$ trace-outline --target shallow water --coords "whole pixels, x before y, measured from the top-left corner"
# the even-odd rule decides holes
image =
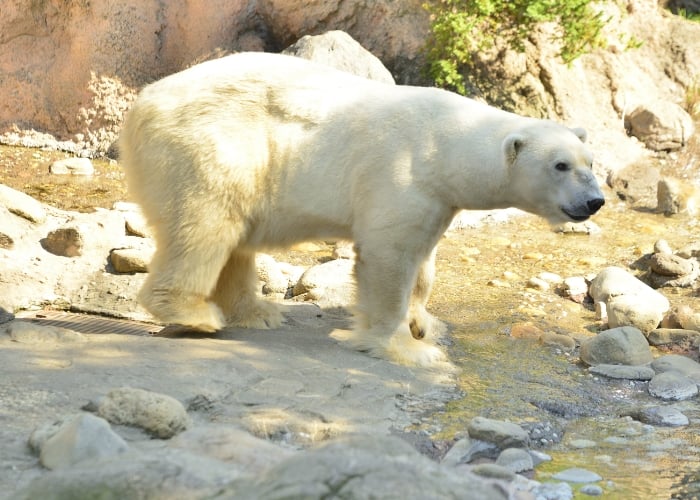
[[[516,422],[527,428],[543,429],[541,446],[554,460],[536,467],[535,480],[549,481],[552,474],[570,467],[586,468],[603,476],[604,498],[700,498],[700,402],[695,398],[677,405],[691,420],[691,425],[680,429],[645,426],[625,415],[634,406],[664,404],[647,395],[645,382],[616,381],[592,376],[578,361],[578,351],[569,354],[528,339],[511,337],[511,326],[530,322],[545,331],[564,333],[580,342],[603,328],[591,308],[561,297],[554,290],[540,291],[526,288],[527,279],[547,270],[563,277],[593,275],[610,264],[627,268],[653,249],[654,242],[665,238],[675,251],[697,240],[696,220],[687,216],[669,218],[643,210],[630,209],[607,192],[608,204],[594,220],[602,232],[592,235],[560,234],[552,232],[545,222],[527,215],[505,222],[452,233],[442,241],[438,255],[438,276],[430,307],[435,314],[451,324],[451,356],[461,369],[459,383],[465,397],[450,403],[435,427],[445,439],[465,434],[468,421],[476,415]],[[698,310],[698,298],[691,289],[675,290],[661,289],[673,306],[686,304]],[[597,445],[579,450],[570,444],[577,439],[593,440]],[[576,498],[591,498],[579,493]],[[575,493],[582,485],[573,485]]]

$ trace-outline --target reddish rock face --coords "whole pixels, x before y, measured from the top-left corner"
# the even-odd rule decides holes
[[[255,50],[279,51],[306,34],[319,34],[332,29],[345,30],[386,63],[399,58],[413,58],[419,51],[428,29],[427,13],[421,8],[421,0],[398,2],[388,0],[306,1],[295,0],[235,1],[228,0],[169,2],[142,0],[76,2],[65,0],[34,2],[29,10],[23,0],[7,0],[0,11],[0,96],[0,134],[17,129],[32,129],[53,134],[58,140],[72,140],[89,149],[106,151],[116,136],[124,112],[141,86],[191,65],[194,61],[207,59],[219,49],[226,51]]]

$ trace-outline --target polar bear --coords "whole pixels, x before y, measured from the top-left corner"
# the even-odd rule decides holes
[[[229,325],[256,328],[275,328],[284,320],[276,304],[256,298],[255,252],[314,238],[353,239],[357,253],[355,269],[358,290],[355,328],[342,339],[371,355],[407,364],[428,365],[442,361],[444,354],[434,343],[439,322],[425,310],[433,282],[436,245],[458,210],[515,207],[540,215],[553,223],[586,220],[604,204],[604,197],[591,170],[592,156],[584,143],[585,131],[512,114],[440,89],[382,84],[291,56],[262,53],[241,53],[197,65],[145,87],[127,115],[120,138],[120,155],[130,191],[152,227],[157,249],[139,299],[145,308],[162,321],[210,333]]]

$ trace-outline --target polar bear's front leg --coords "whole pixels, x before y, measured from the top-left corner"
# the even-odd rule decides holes
[[[263,329],[279,327],[284,319],[278,305],[258,298],[256,291],[258,280],[255,265],[254,252],[233,251],[222,270],[213,294],[212,299],[222,310],[228,325],[246,328],[254,328]]]
[[[412,291],[409,308],[408,318],[408,322],[411,334],[413,338],[434,342],[444,333],[445,327],[444,323],[436,318],[426,310],[426,305],[431,294],[435,273],[435,262],[437,247],[435,247],[428,258],[423,262],[419,268],[415,284]]]
[[[400,249],[384,241],[379,247],[359,244],[355,268],[358,302],[356,313],[356,326],[354,332],[335,336],[359,350],[365,351],[374,356],[409,365],[429,366],[445,360],[444,354],[435,346],[412,337],[406,317],[415,280],[418,257],[411,254],[409,248]]]

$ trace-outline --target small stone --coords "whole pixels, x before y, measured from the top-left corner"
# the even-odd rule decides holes
[[[519,448],[507,448],[500,453],[495,464],[501,466],[514,473],[518,473],[534,469],[533,459],[527,450]]]
[[[659,239],[654,245],[654,253],[669,254],[673,254],[673,252],[669,244],[666,240],[663,239]]]
[[[139,427],[158,438],[167,439],[183,431],[189,426],[190,420],[184,407],[179,401],[169,396],[139,389],[127,387],[112,390],[104,397],[89,406],[96,408],[97,414],[112,423]]]
[[[51,231],[41,242],[42,247],[47,251],[55,255],[66,257],[76,257],[82,255],[84,240],[81,230],[76,227],[66,227]]]
[[[583,277],[578,276],[576,277],[569,277],[564,279],[564,289],[565,295],[570,297],[582,295],[586,295],[588,292],[588,285]]]
[[[147,222],[141,213],[137,211],[138,212],[126,212],[124,216],[125,222],[125,230],[127,235],[132,235],[144,238],[150,237],[150,231]]]
[[[93,175],[95,170],[92,161],[88,158],[82,158],[74,157],[55,161],[50,165],[49,170],[51,174],[60,175],[82,175],[86,176]]]
[[[576,449],[583,449],[596,447],[597,443],[594,441],[586,439],[574,439],[569,442],[569,446]]]
[[[580,488],[579,493],[590,496],[599,496],[603,495],[604,491],[602,487],[598,485],[588,484]]]
[[[305,294],[308,299],[313,301],[321,307],[345,307],[354,301],[355,291],[354,270],[354,262],[347,259],[337,259],[310,268],[306,270],[294,287],[293,292],[294,296]]]
[[[661,426],[676,427],[689,425],[689,418],[677,409],[671,406],[658,406],[656,407],[644,408],[633,413],[634,418],[646,424]]]
[[[510,336],[514,338],[529,339],[539,339],[545,332],[538,327],[530,323],[517,323],[512,325],[510,331]]]
[[[672,254],[664,253],[655,253],[650,258],[650,267],[652,271],[663,276],[674,277],[684,276],[691,273],[694,270],[691,261]]]
[[[285,294],[290,286],[289,280],[282,272],[279,265],[273,257],[266,254],[260,253],[255,256],[255,262],[258,278],[263,284],[263,293],[267,294],[274,293],[278,293]]]
[[[335,247],[332,253],[332,259],[347,259],[352,260],[356,257],[354,249],[354,243],[347,241],[341,241],[336,243]]]
[[[447,466],[456,466],[462,464],[467,464],[479,458],[497,458],[499,450],[498,447],[492,443],[468,438],[464,438],[457,441],[444,456],[441,463]]]
[[[116,455],[125,452],[128,448],[126,442],[112,430],[107,421],[103,419],[90,414],[82,414],[61,424],[53,435],[44,441],[41,446],[40,461],[47,469],[54,469],[65,468],[86,460],[98,460],[102,458]]]
[[[655,376],[655,372],[650,366],[631,366],[625,365],[599,364],[590,367],[588,372],[614,379],[641,380],[650,380]]]
[[[650,395],[666,400],[675,401],[686,400],[698,394],[698,385],[680,372],[672,371],[668,371],[656,375],[649,383],[648,391]]]
[[[671,328],[658,328],[649,333],[648,338],[649,343],[653,346],[670,345],[692,345],[694,341],[700,338],[700,332],[694,330],[690,330]]]
[[[637,328],[627,326],[604,331],[582,343],[580,351],[580,357],[582,361],[589,365],[609,364],[636,365],[643,365],[653,361],[653,356],[647,341],[643,334]]]
[[[685,356],[674,354],[668,354],[652,360],[651,366],[657,374],[669,371],[677,371],[693,379],[700,375],[700,363],[697,362]]]
[[[562,282],[563,280],[561,276],[557,274],[545,271],[538,274],[537,277],[538,278],[547,282],[551,284],[558,284]]]
[[[596,482],[602,480],[602,477],[595,473],[581,468],[570,468],[554,474],[553,478],[562,481],[578,483],[583,483]]]
[[[541,279],[536,277],[532,277],[527,281],[526,286],[530,288],[542,291],[547,291],[550,287],[549,283]]]
[[[2,232],[0,232],[0,249],[4,249],[8,250],[13,248],[14,246],[14,241],[12,237]]]
[[[511,448],[522,448],[527,447],[529,440],[528,433],[518,425],[513,423],[495,420],[483,417],[475,417],[470,422],[467,429],[470,437],[476,439],[496,444],[500,449]]]
[[[488,463],[484,463],[473,466],[469,469],[472,473],[482,477],[493,479],[499,479],[507,481],[511,481],[515,479],[516,475],[515,473],[507,468],[497,464]]]
[[[119,273],[144,273],[148,272],[148,266],[153,254],[153,250],[142,248],[123,248],[119,249],[114,249],[110,252],[109,259],[115,271]]]
[[[546,346],[556,347],[561,349],[567,352],[574,350],[576,346],[576,341],[572,338],[567,335],[555,333],[556,332],[545,332],[540,336],[539,341],[540,343]]]

